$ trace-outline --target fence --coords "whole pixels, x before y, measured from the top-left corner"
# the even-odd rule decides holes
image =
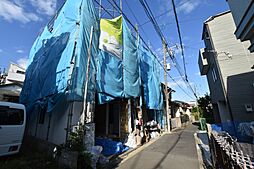
[[[248,154],[244,153],[241,149],[239,145],[234,138],[227,133],[223,133],[211,132],[210,139],[210,147],[212,155],[212,158],[213,164],[216,169],[254,169],[254,162],[253,155],[251,156]]]

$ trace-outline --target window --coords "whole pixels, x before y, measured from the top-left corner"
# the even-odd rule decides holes
[[[0,125],[22,125],[24,121],[24,111],[20,109],[10,108],[7,106],[0,106]]]
[[[216,72],[214,68],[212,68],[212,74],[213,80],[214,82],[218,79],[217,78]]]
[[[25,72],[23,71],[17,70],[16,73],[21,74],[25,74]]]

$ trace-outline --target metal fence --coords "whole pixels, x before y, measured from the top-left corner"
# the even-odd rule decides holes
[[[216,169],[254,169],[254,161],[253,157],[248,154],[244,153],[239,146],[239,145],[235,139],[227,133],[222,133],[212,132],[210,136],[210,146],[212,157],[213,164]]]

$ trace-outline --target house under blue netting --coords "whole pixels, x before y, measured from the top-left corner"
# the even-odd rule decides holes
[[[32,135],[56,144],[61,144],[67,142],[69,133],[80,122],[93,122],[93,114],[89,120],[87,114],[96,111],[98,116],[103,117],[102,122],[106,122],[109,119],[107,126],[100,125],[109,130],[116,131],[120,134],[121,122],[122,108],[127,109],[129,108],[121,103],[130,99],[139,99],[141,95],[144,99],[144,103],[140,102],[140,106],[145,105],[147,109],[152,110],[146,112],[155,112],[154,116],[162,124],[163,99],[159,76],[158,63],[152,53],[147,49],[143,47],[138,38],[133,36],[124,17],[120,16],[122,20],[122,45],[123,49],[121,58],[114,56],[114,54],[99,49],[99,42],[100,32],[99,19],[92,0],[77,0],[73,1],[67,0],[53,18],[52,18],[39,35],[32,46],[29,57],[29,65],[26,72],[26,76],[20,98],[20,102],[26,106],[28,117],[28,134]],[[108,117],[103,116],[106,110],[104,107],[101,113],[98,108],[94,108],[95,105],[108,104],[114,102],[118,102],[118,107],[109,104]],[[92,124],[89,129],[92,134],[95,130],[95,128]],[[85,113],[83,108],[85,105],[87,109]],[[131,114],[128,118],[135,118]],[[92,105],[86,105],[87,101]],[[94,138],[93,134],[90,138]]]

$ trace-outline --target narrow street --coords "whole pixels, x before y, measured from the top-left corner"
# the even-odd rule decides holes
[[[199,169],[198,158],[195,143],[193,135],[196,130],[198,126],[190,125],[183,130],[177,131],[170,134],[165,134],[155,142],[143,150],[121,164],[116,168],[121,169],[154,169],[158,168],[169,169]]]

